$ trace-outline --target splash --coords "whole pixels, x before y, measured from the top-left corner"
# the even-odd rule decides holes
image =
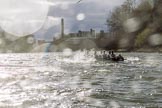
[[[78,50],[80,51],[72,52],[73,53],[69,55],[71,56],[66,57],[68,56],[64,53],[63,54],[61,58],[62,59],[57,60],[60,61],[61,61],[69,63],[89,63],[97,61],[96,60],[94,56],[92,55],[94,55],[93,52],[86,53],[89,51],[84,50],[86,51],[82,51]]]
[[[138,57],[127,57],[127,60],[130,61],[139,61],[141,59]]]

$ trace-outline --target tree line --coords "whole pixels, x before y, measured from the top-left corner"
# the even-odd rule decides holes
[[[115,38],[113,42],[114,43],[116,43],[116,47],[117,49],[122,48],[129,50],[133,50],[143,48],[162,48],[162,4],[162,0],[126,0],[122,5],[109,12],[108,15],[109,16],[106,21],[107,27],[108,27],[108,31],[110,35],[109,37],[111,38]]]

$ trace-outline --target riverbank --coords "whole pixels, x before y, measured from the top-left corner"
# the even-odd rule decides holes
[[[158,47],[160,48],[143,48],[133,49],[128,51],[127,49],[119,49],[115,51],[117,52],[133,52],[146,53],[162,53],[162,48]]]

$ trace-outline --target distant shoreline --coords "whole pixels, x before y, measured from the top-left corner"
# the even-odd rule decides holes
[[[139,49],[135,49],[130,51],[124,50],[117,50],[114,52],[121,52],[132,53],[130,52],[134,53],[132,52],[137,53],[162,53],[162,48],[158,48],[157,50],[157,48],[153,49],[154,48],[149,48],[143,49],[145,48],[141,48]]]

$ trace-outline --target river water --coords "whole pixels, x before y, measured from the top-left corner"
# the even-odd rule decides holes
[[[84,52],[78,51],[71,54],[53,53],[15,54],[1,54],[0,57],[0,108],[157,108],[162,107],[162,54],[158,53],[125,53],[121,54],[127,59],[123,62],[113,62],[100,60],[96,60],[93,56],[93,54],[88,54]]]

